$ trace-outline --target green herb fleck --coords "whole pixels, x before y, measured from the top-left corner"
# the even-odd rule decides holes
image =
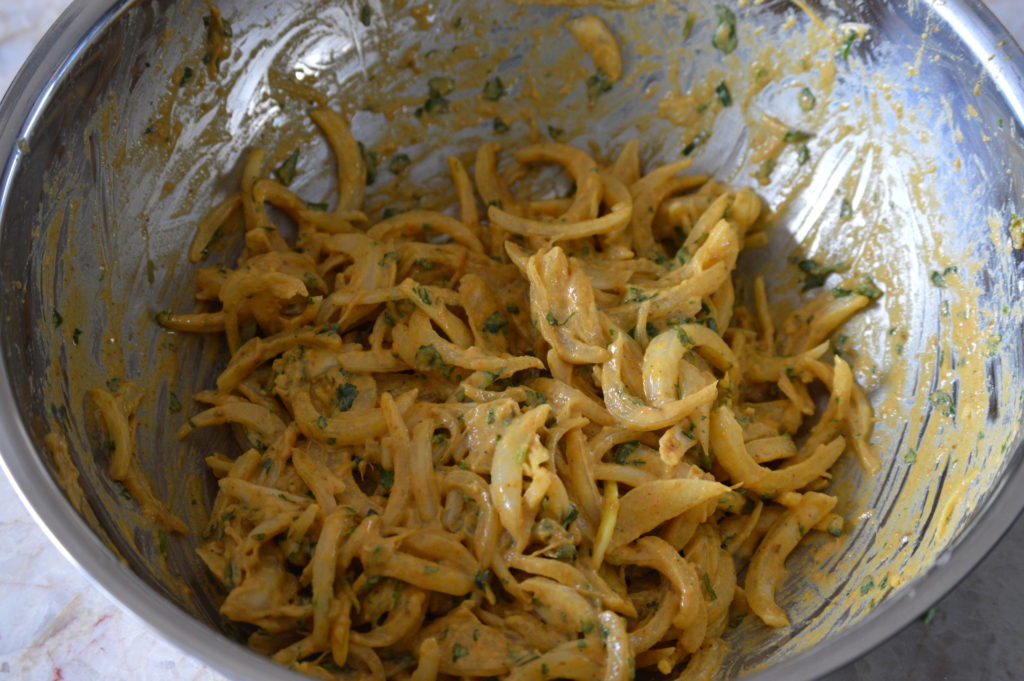
[[[787,143],[798,142],[803,142],[811,138],[811,133],[802,130],[794,129],[790,129],[784,134],[783,141]]]
[[[365,178],[366,184],[373,184],[377,177],[377,171],[378,155],[376,151],[371,150],[367,150],[365,146],[362,142],[358,142],[358,146],[365,168]]]
[[[499,312],[495,311],[484,320],[483,327],[483,331],[487,333],[494,334],[502,332],[508,325],[507,319]]]
[[[174,391],[169,391],[168,400],[168,409],[170,413],[177,413],[181,411],[182,407],[181,403],[178,397]]]
[[[449,102],[437,88],[445,89],[447,84],[452,83],[451,79],[447,78],[432,78],[428,83],[430,94],[428,98],[421,107],[417,108],[414,113],[418,117],[422,116],[424,112],[432,115],[446,113],[449,111]],[[446,91],[450,91],[449,87]]]
[[[77,327],[73,329],[72,335],[72,339],[73,345],[78,346],[82,332],[82,330]]]
[[[844,61],[848,59],[852,46],[853,42],[857,39],[858,35],[856,31],[852,29],[847,31],[841,55]]]
[[[933,607],[923,613],[919,618],[922,623],[927,626],[934,620],[937,613],[937,608]]]
[[[799,147],[797,154],[797,159],[798,165],[802,166],[806,164],[810,159],[810,154],[808,146],[804,144]]]
[[[639,441],[635,440],[624,442],[617,446],[615,454],[615,463],[622,465],[629,463],[629,457],[630,457],[640,445]]]
[[[299,150],[295,149],[292,153],[288,155],[285,159],[273,172],[274,174],[283,185],[290,186],[295,178],[297,162],[299,157]]]
[[[551,138],[557,141],[561,139],[564,135],[564,129],[551,125],[547,125],[547,132]]]
[[[567,528],[579,517],[579,511],[578,507],[574,504],[570,503],[570,509],[562,521],[562,525]]]
[[[151,259],[147,259],[146,270],[146,274],[148,283],[153,284],[155,281],[155,263]]]
[[[507,123],[500,117],[495,117],[492,122],[493,131],[496,133],[504,133],[508,131],[509,127]]]
[[[676,327],[676,331],[677,337],[680,343],[685,347],[689,348],[694,346],[695,344],[694,340],[689,335],[684,328],[680,327]]]
[[[192,68],[186,65],[183,69],[182,76],[179,82],[179,87],[185,86],[188,81],[193,77],[194,73]]]
[[[692,32],[696,18],[696,14],[692,11],[687,10],[687,15],[682,34],[682,40],[684,41],[688,39],[692,33]]]
[[[642,302],[653,299],[657,296],[657,292],[645,293],[642,289],[634,287],[628,287],[627,294],[623,302],[625,303],[638,302]]]
[[[798,99],[801,109],[805,111],[809,111],[815,108],[816,104],[816,98],[812,91],[807,87],[803,87],[798,94]]]
[[[691,154],[709,138],[709,134],[706,130],[702,130],[686,145],[684,147],[682,151],[682,155],[687,156]]]
[[[343,412],[351,409],[354,402],[358,395],[358,389],[354,384],[346,383],[337,387],[336,392],[336,398],[338,410]]]
[[[372,9],[367,3],[361,6],[359,13],[359,19],[361,23],[365,26],[369,26],[371,22],[372,14]]]
[[[868,594],[875,586],[873,579],[869,577],[860,587],[860,594],[863,596]]]
[[[388,168],[392,173],[397,174],[402,172],[410,165],[411,161],[408,155],[403,153],[399,153],[391,157]]]
[[[712,38],[712,45],[723,53],[727,55],[734,51],[738,44],[736,25],[736,17],[732,10],[721,4],[716,4],[715,8],[718,19],[718,24]]]
[[[711,601],[717,600],[717,594],[713,588],[709,574],[705,571],[703,574],[703,580],[704,586],[708,594]]]
[[[840,208],[840,212],[839,216],[841,221],[845,221],[850,219],[853,214],[853,210],[852,205],[848,199],[844,198],[841,203]]]
[[[158,531],[158,549],[161,556],[166,560],[168,559],[169,555],[168,537],[166,531],[162,529]]]
[[[452,648],[452,659],[453,663],[456,662],[463,657],[467,656],[469,652],[467,648],[461,644],[455,643]]]
[[[453,367],[445,362],[440,354],[432,344],[421,346],[416,352],[415,359],[416,366],[439,372],[447,378],[450,378],[453,371]]]
[[[1014,247],[1018,249],[1024,248],[1024,216],[1013,213],[1010,218],[1008,230]]]
[[[381,468],[380,471],[380,484],[387,490],[391,490],[394,483],[394,472],[395,471]]]
[[[563,544],[557,548],[553,555],[555,559],[573,563],[575,563],[578,557],[578,551],[575,545],[571,544]]]
[[[940,288],[947,288],[946,278],[949,274],[957,272],[957,266],[950,266],[941,271],[932,271],[930,277],[932,284]]]
[[[821,265],[811,258],[798,261],[797,266],[805,274],[802,290],[805,291],[822,286],[829,275],[835,272],[845,269],[845,263],[839,263],[835,265]]]
[[[733,102],[731,93],[725,81],[723,80],[715,87],[715,93],[723,107],[729,107]]]
[[[882,294],[882,292],[870,277],[865,277],[859,285],[854,288],[854,292],[858,294],[866,297],[872,300],[879,298]]]
[[[433,300],[428,290],[422,287],[413,287],[413,291],[416,295],[424,304],[429,306],[433,304]]]
[[[944,415],[948,417],[954,417],[956,410],[955,402],[951,395],[946,391],[943,390],[933,391],[928,400]]]
[[[489,101],[496,101],[506,94],[506,90],[499,76],[494,76],[488,78],[483,87],[483,98]]]
[[[574,311],[567,317],[562,321],[558,321],[556,317],[550,311],[546,314],[545,318],[548,324],[552,326],[564,326],[577,313]]]
[[[997,355],[1001,345],[1002,339],[1002,335],[997,333],[992,335],[985,341],[985,357],[993,357]]]
[[[601,95],[611,90],[613,86],[608,76],[600,67],[596,72],[587,79],[586,84],[586,91],[589,104],[592,106]]]
[[[61,326],[63,322],[63,316],[59,313],[57,309],[53,309],[52,316],[52,322],[55,328]]]

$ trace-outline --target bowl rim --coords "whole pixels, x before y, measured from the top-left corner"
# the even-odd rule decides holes
[[[286,678],[299,680],[309,678],[283,667],[214,631],[156,592],[114,556],[76,512],[50,474],[19,416],[6,361],[0,361],[0,465],[27,510],[48,539],[96,588],[173,646],[231,679],[265,681]],[[845,631],[769,668],[743,676],[748,681],[810,681],[848,664],[896,634],[951,590],[987,555],[1024,509],[1024,495],[1016,498],[1006,490],[1024,487],[1024,443],[1011,454],[1005,475],[996,483],[994,493],[976,513],[955,542],[938,556],[934,565]],[[0,101],[0,153],[8,149],[0,179],[0,231],[3,226],[13,180],[27,152],[18,143],[29,138],[56,91],[94,39],[141,0],[74,0],[36,45]],[[964,38],[971,36],[969,45],[1020,122],[1024,124],[1024,52],[981,0],[949,0],[926,3]],[[1003,52],[1007,59],[987,61],[980,56]],[[8,341],[0,327],[0,348]]]

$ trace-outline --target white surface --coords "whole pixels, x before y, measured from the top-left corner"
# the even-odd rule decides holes
[[[136,681],[220,681],[224,678],[164,643],[142,624],[110,602],[54,549],[20,503],[7,480],[0,475],[0,680],[55,681],[131,680]],[[997,598],[984,584],[986,580],[1005,585],[1017,605],[1024,599],[1024,585],[1010,577],[1024,570],[1024,552],[1007,546],[1008,542],[1022,544],[1018,530],[943,605],[931,631],[922,633],[912,627],[893,641],[829,679],[883,681],[914,678],[983,678],[975,675],[953,676],[953,669],[972,669],[981,675],[977,658],[988,655],[987,678],[991,681],[1008,681],[1024,677],[1019,646],[971,646],[971,665],[945,653],[966,643],[966,638],[992,642],[996,632],[986,631],[983,600]],[[0,93],[5,90],[36,41],[69,2],[62,0],[0,0]],[[1024,0],[989,0],[989,5],[1020,42],[1024,42]],[[976,627],[967,633],[952,620],[946,628],[943,613],[973,607]],[[1024,640],[1024,616],[1018,608],[1013,621],[1018,630],[1003,641]],[[923,657],[937,660],[931,669],[944,670],[932,676],[918,661]]]

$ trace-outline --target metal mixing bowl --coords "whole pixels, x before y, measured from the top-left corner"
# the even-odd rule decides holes
[[[215,84],[201,87],[205,4],[171,0],[77,1],[41,41],[0,106],[0,148],[7,153],[0,196],[0,449],[5,469],[30,510],[57,546],[108,594],[184,650],[236,680],[282,678],[289,673],[231,641],[232,629],[216,612],[221,595],[192,551],[215,487],[204,471],[203,454],[233,448],[223,433],[178,443],[173,434],[187,414],[169,411],[171,390],[182,397],[209,386],[224,358],[216,342],[166,333],[152,321],[159,309],[191,309],[193,269],[183,257],[197,217],[236,182],[244,152],[251,146],[303,142],[305,164],[330,170],[331,161],[303,113],[308,104],[282,95],[267,83],[267,69],[310,78],[353,118],[354,133],[372,147],[390,131],[415,159],[411,184],[428,187],[420,201],[440,205],[448,200],[442,155],[468,152],[491,133],[478,125],[454,120],[424,128],[407,106],[385,117],[389,97],[423,98],[432,58],[462,43],[477,43],[473,56],[454,66],[456,76],[474,68],[496,69],[516,92],[530,76],[543,83],[579,67],[557,19],[584,9],[519,6],[509,2],[433,3],[418,17],[370,2],[370,26],[360,21],[363,4],[314,0],[227,0],[219,5],[234,26],[233,51]],[[756,186],[778,223],[768,246],[745,255],[744,272],[763,272],[785,305],[795,298],[790,255],[849,259],[859,272],[874,274],[887,293],[873,311],[848,326],[849,352],[879,411],[875,443],[885,465],[873,478],[846,464],[835,475],[849,529],[839,551],[801,550],[779,597],[796,624],[771,633],[748,622],[730,634],[735,649],[721,676],[797,680],[819,677],[887,639],[946,592],[984,556],[1024,506],[1022,431],[1021,255],[1010,246],[1010,215],[1021,212],[1019,178],[1024,177],[1024,54],[977,0],[807,2],[821,17],[869,24],[868,38],[838,45],[835,94],[820,101],[812,163],[805,168],[786,155],[767,184],[757,184],[747,121],[734,107],[721,115],[694,165],[732,183]],[[771,72],[771,83],[744,102],[786,121],[800,116],[787,103],[808,74],[797,58],[807,48],[808,16],[786,0],[740,8],[740,48],[726,60],[710,44],[716,9],[709,3],[595,7],[624,39],[628,78],[591,108],[579,87],[563,100],[532,103],[539,122],[562,127],[572,143],[596,142],[609,153],[626,138],[640,136],[646,163],[676,159],[688,140],[657,113],[658,95],[671,80],[686,89],[709,73]],[[193,526],[189,537],[170,537],[164,559],[157,537],[107,476],[103,436],[84,392],[112,377],[136,380],[148,389],[140,420],[140,462],[163,499]],[[42,438],[53,429],[66,433],[86,502],[80,515],[68,502]],[[331,195],[330,171],[299,176],[296,188],[312,201]],[[929,273],[955,266],[957,286],[936,287]],[[423,72],[394,67],[412,49]],[[686,8],[697,11],[692,36],[684,40]],[[508,147],[527,133],[521,124],[504,139]],[[838,199],[846,191],[856,211],[846,216]],[[957,408],[934,398],[940,389],[949,393]]]

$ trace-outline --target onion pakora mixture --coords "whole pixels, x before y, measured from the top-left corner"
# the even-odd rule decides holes
[[[642,669],[686,680],[710,678],[727,652],[726,631],[750,613],[774,628],[790,623],[774,597],[787,557],[804,538],[819,531],[840,536],[844,524],[827,489],[832,465],[848,451],[870,472],[879,466],[869,444],[872,408],[843,357],[830,351],[829,334],[881,293],[869,280],[846,280],[774,324],[761,280],[754,281],[750,306],[738,305],[732,277],[742,246],[763,240],[758,196],[700,175],[683,175],[688,159],[642,172],[636,142],[628,143],[610,166],[564,143],[541,143],[516,150],[511,174],[499,172],[497,143],[480,146],[471,173],[455,157],[447,159],[458,202],[456,215],[413,209],[371,223],[363,212],[366,170],[360,149],[342,116],[324,108],[311,113],[338,159],[337,207],[307,203],[264,170],[264,151],[250,153],[239,192],[213,209],[200,225],[189,257],[199,263],[214,233],[239,216],[245,230],[245,249],[233,267],[200,267],[197,298],[215,311],[160,315],[160,324],[180,332],[224,333],[231,358],[212,389],[194,396],[204,406],[178,433],[230,423],[244,452],[208,457],[220,488],[199,553],[228,592],[220,612],[230,620],[253,625],[248,646],[316,679],[485,677],[623,681]],[[113,437],[120,480],[133,480],[131,383],[113,392],[93,391]],[[540,164],[559,164],[576,185],[570,197],[529,200],[516,197],[506,180]],[[174,531],[184,528],[139,481],[128,487],[151,519]],[[274,206],[298,226],[293,238],[279,230],[266,206]]]

